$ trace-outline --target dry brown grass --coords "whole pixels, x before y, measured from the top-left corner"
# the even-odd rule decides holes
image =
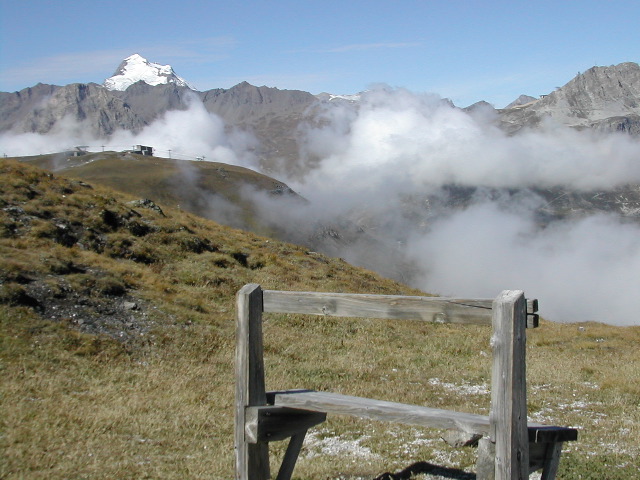
[[[182,478],[233,478],[233,405],[234,294],[244,283],[255,282],[269,289],[418,294],[414,290],[334,259],[167,209],[164,217],[155,211],[126,205],[132,198],[97,188],[92,189],[10,162],[0,163],[0,372],[3,378],[0,393],[0,478]],[[490,368],[489,331],[485,328],[365,320],[323,319],[286,315],[269,315],[264,322],[268,388],[314,388],[485,414],[490,395],[474,387],[488,385]],[[628,479],[640,475],[635,459],[640,455],[640,327],[619,328],[596,324],[564,325],[543,322],[542,328],[528,333],[529,406],[533,419],[580,428],[580,440],[566,447],[559,478]],[[296,478],[371,478],[385,471],[398,471],[419,460],[472,470],[476,454],[471,450],[453,450],[437,439],[439,432],[349,419],[332,418],[313,432],[296,469]],[[37,279],[45,279],[52,295],[82,294],[85,299],[118,303],[123,295],[138,298],[153,326],[134,341],[122,342],[107,336],[83,333],[72,319],[49,319],[25,303],[24,294]],[[65,247],[64,231],[75,231],[79,241]],[[12,212],[13,206],[23,209],[32,219],[25,223]],[[113,212],[120,221],[114,223],[105,210]],[[283,446],[275,444],[275,462]]]
[[[76,157],[64,158],[57,154],[20,158],[30,164],[94,184],[101,185],[144,198],[151,198],[165,207],[179,208],[206,218],[215,219],[225,218],[225,223],[262,233],[269,233],[269,226],[258,220],[254,206],[248,195],[240,195],[240,189],[247,188],[266,193],[282,189],[283,185],[272,178],[246,168],[214,162],[196,162],[144,156],[128,153],[102,152]],[[221,215],[219,211],[229,209],[235,213],[231,215]]]

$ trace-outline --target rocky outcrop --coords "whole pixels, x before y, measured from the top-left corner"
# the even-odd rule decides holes
[[[10,93],[6,92],[0,92],[0,131],[5,131],[13,129],[16,125],[16,123],[24,125],[29,123],[29,118],[33,116],[37,112],[45,108],[50,97],[61,87],[53,85],[39,83],[33,87],[26,88],[17,92]],[[32,131],[28,129],[20,131]]]
[[[40,84],[33,88],[10,94],[4,94],[0,107],[1,129],[20,133],[27,132],[48,133],[58,121],[67,118],[80,122],[92,133],[99,136],[108,136],[119,128],[135,131],[145,125],[145,120],[141,117],[122,100],[101,86],[93,83],[87,84],[72,84],[61,87]]]
[[[251,132],[261,141],[257,153],[265,170],[269,172],[275,163],[289,170],[295,169],[298,162],[299,151],[298,144],[298,126],[312,105],[319,101],[316,97],[307,92],[294,90],[281,90],[264,86],[259,87],[243,82],[227,90],[219,89],[202,92],[200,96],[207,111],[217,114],[228,124]]]
[[[206,109],[220,116],[227,122],[231,124],[251,124],[256,120],[269,116],[298,115],[302,113],[313,103],[318,99],[308,92],[293,90],[282,90],[264,86],[259,87],[243,82],[227,90],[221,89],[210,90],[201,94],[201,98]]]
[[[635,136],[640,136],[640,115],[628,115],[626,116],[616,116],[593,122],[589,126],[590,128],[604,132],[615,132],[626,133]]]
[[[508,108],[501,111],[502,127],[513,133],[524,127],[537,127],[546,117],[560,124],[575,127],[596,127],[601,130],[621,130],[633,134],[636,130],[633,118],[640,115],[640,65],[629,62],[607,67],[594,67],[578,75],[564,86],[534,102],[526,105]]]
[[[186,109],[189,102],[189,97],[197,95],[187,87],[177,85],[173,83],[161,84],[156,86],[152,86],[140,81],[128,87],[125,91],[117,91],[109,92],[110,95],[122,102],[124,107],[135,113],[137,120],[137,124],[128,126],[120,126],[119,128],[136,132],[145,126],[150,124],[168,111]]]
[[[515,100],[505,107],[505,109],[507,109],[521,106],[529,104],[532,102],[537,101],[537,98],[527,95],[522,94],[524,95],[521,95]]]

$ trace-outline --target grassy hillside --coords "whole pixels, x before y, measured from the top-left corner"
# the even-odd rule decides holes
[[[68,180],[24,164],[0,161],[0,348],[1,389],[0,478],[169,478],[233,478],[233,393],[234,293],[245,283],[254,282],[271,289],[420,294],[413,289],[305,249],[236,230],[191,215],[76,180]],[[489,409],[489,331],[484,328],[377,321],[318,319],[272,314],[264,324],[269,389],[307,387],[482,413]],[[635,459],[640,455],[640,328],[619,328],[595,324],[561,325],[543,322],[542,328],[528,333],[529,405],[533,419],[580,427],[580,441],[567,446],[558,478],[628,479],[640,475]],[[472,470],[476,452],[451,449],[437,439],[440,432],[371,422],[334,418],[313,431],[299,461],[295,478],[372,478],[386,471],[399,471],[415,462],[425,461]]]
[[[268,209],[280,213],[305,204],[305,200],[280,181],[250,169],[216,162],[175,160],[140,155],[127,152],[109,152],[91,153],[77,157],[71,156],[71,151],[14,159],[49,170],[57,174],[100,185],[141,198],[151,199],[165,207],[173,207],[223,224],[287,242],[305,245],[310,249],[333,256],[340,256],[340,252],[349,251],[352,260],[361,266],[375,270],[390,278],[405,279],[412,275],[413,266],[407,264],[394,242],[390,244],[387,239],[379,238],[372,229],[365,230],[351,220],[338,217],[331,221],[321,222],[308,217],[305,221],[297,220],[294,227],[286,214],[282,215],[280,224],[264,212],[258,203],[270,198],[275,200]],[[354,244],[360,245],[365,254],[356,255]]]
[[[64,153],[22,157],[18,160],[70,177],[111,188],[143,198],[150,198],[168,207],[179,208],[203,217],[220,221],[226,224],[268,234],[266,225],[261,225],[257,217],[251,196],[246,190],[265,192],[272,195],[296,195],[283,183],[275,179],[246,168],[216,162],[190,161],[144,156],[127,152],[102,152],[73,157]]]

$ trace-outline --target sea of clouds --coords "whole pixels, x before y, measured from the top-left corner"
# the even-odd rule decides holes
[[[303,179],[289,179],[289,184],[311,202],[304,209],[296,205],[291,224],[302,225],[304,217],[328,219],[364,210],[377,219],[375,233],[401,249],[407,263],[418,270],[410,282],[424,290],[449,296],[493,297],[503,289],[523,289],[530,298],[539,298],[544,317],[562,322],[598,321],[622,325],[640,325],[635,298],[640,289],[640,226],[614,215],[596,214],[541,226],[536,212],[545,200],[527,189],[561,187],[582,191],[604,190],[631,183],[640,183],[640,142],[626,135],[573,130],[549,121],[537,130],[526,130],[510,137],[497,127],[495,112],[489,108],[470,114],[455,108],[436,96],[382,87],[365,93],[358,108],[348,104],[327,104],[321,122],[315,122],[300,131],[304,155],[321,159],[313,163],[314,167]],[[464,208],[444,210],[430,217],[425,209],[424,221],[405,215],[406,199],[442,194],[442,185],[479,186],[475,201]],[[522,189],[518,195],[482,195],[482,189]],[[354,255],[346,249],[345,258]]]
[[[583,191],[604,190],[631,183],[640,184],[640,141],[627,135],[578,131],[548,122],[540,128],[509,136],[498,128],[494,110],[481,108],[470,114],[454,107],[437,96],[381,86],[364,93],[359,103],[326,102],[313,121],[301,125],[299,132],[300,160],[308,166],[304,175],[289,176],[285,169],[275,175],[310,202],[306,203],[271,197],[260,197],[264,218],[299,239],[312,234],[315,228],[345,219],[357,223],[389,248],[393,255],[359,250],[358,242],[343,246],[337,255],[385,271],[390,258],[400,257],[412,269],[406,280],[423,290],[448,296],[471,297],[494,297],[503,289],[523,289],[529,298],[539,298],[542,316],[557,322],[597,321],[620,325],[640,325],[635,298],[640,289],[640,225],[612,215],[598,214],[541,225],[535,214],[545,200],[526,189],[560,187]],[[26,155],[64,150],[74,145],[152,145],[161,150],[188,153],[210,160],[259,169],[255,154],[257,139],[245,132],[226,129],[222,119],[206,111],[199,101],[192,101],[188,110],[170,112],[137,134],[120,131],[107,140],[89,136],[82,125],[65,118],[48,134],[0,135],[0,148],[12,155]],[[426,208],[438,197],[446,204],[447,186],[479,187],[472,203],[453,209]],[[495,195],[495,189],[521,189],[518,195]]]

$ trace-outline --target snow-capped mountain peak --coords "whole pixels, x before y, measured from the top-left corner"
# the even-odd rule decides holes
[[[131,85],[139,81],[143,81],[148,84],[153,86],[162,84],[173,83],[177,85],[192,88],[187,82],[176,74],[170,65],[161,65],[157,63],[150,62],[146,59],[138,54],[133,54],[125,59],[119,66],[114,75],[104,81],[103,86],[110,90],[124,91]]]

